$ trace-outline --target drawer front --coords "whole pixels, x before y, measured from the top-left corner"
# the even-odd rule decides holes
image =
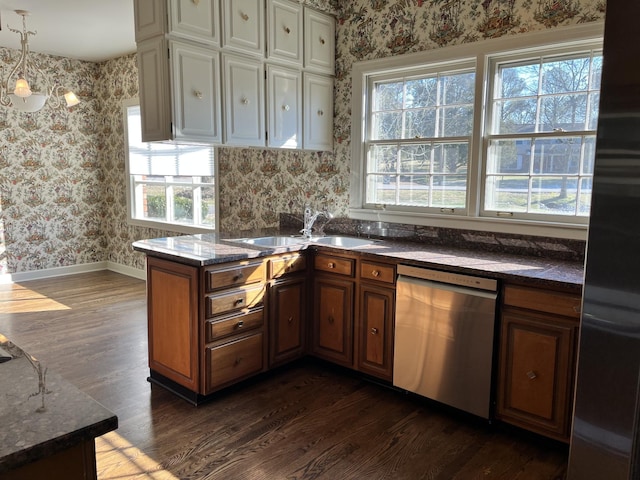
[[[304,271],[306,268],[306,256],[302,255],[296,255],[294,256],[290,256],[275,258],[270,260],[270,278],[278,278],[284,275]]]
[[[243,332],[262,327],[264,323],[264,312],[262,308],[247,311],[237,315],[218,320],[210,320],[205,323],[205,342],[208,343],[232,335],[243,333]]]
[[[354,272],[354,260],[350,259],[325,255],[316,255],[314,261],[314,267],[316,270],[338,274],[340,275],[353,276]]]
[[[360,275],[361,279],[372,280],[390,284],[395,283],[395,267],[391,265],[380,264],[364,261],[360,264]]]
[[[265,281],[266,273],[266,266],[264,262],[255,262],[253,263],[245,263],[237,264],[224,268],[210,268],[205,271],[205,286],[206,292],[222,289],[238,285],[247,284]]]
[[[263,303],[265,292],[265,288],[263,284],[257,284],[219,293],[215,295],[207,296],[205,301],[206,309],[206,318],[208,318],[228,312],[244,308],[249,308],[258,306]]]
[[[206,349],[206,375],[207,383],[206,387],[207,391],[241,379],[250,375],[261,372],[264,368],[263,334],[260,333],[229,343],[215,347]]]
[[[503,304],[543,312],[555,314],[578,319],[581,313],[581,297],[576,295],[545,290],[511,285],[505,285],[504,290],[504,297]]]

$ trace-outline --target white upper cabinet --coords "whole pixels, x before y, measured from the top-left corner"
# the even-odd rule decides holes
[[[265,53],[265,26],[264,17],[265,7],[264,0],[223,0],[223,22],[224,26],[223,35],[223,47],[240,51],[249,54],[263,57]]]
[[[304,10],[304,67],[308,69],[327,74],[334,75],[335,67],[335,21],[331,16],[306,8]]]
[[[139,81],[139,94],[141,109],[142,140],[146,142],[172,139],[171,122],[168,55],[167,54],[167,43],[163,36],[159,36],[137,43],[137,57]]]
[[[293,148],[302,148],[302,83],[301,74],[299,70],[272,65],[267,65],[267,100],[268,122],[268,146],[272,147]]]
[[[302,7],[298,4],[285,0],[268,0],[267,27],[268,36],[267,47],[267,58],[270,60],[276,60],[288,62],[301,66],[303,62],[303,14]]]
[[[326,76],[308,73],[304,73],[303,81],[304,101],[304,131],[303,148],[317,150],[333,150],[333,78]]]
[[[162,0],[134,0],[135,41],[138,42],[163,34],[165,31],[165,24],[167,16],[166,9],[166,3]]]
[[[169,33],[174,36],[214,45],[220,45],[220,20],[219,15],[220,9],[219,0],[170,0]]]
[[[225,143],[229,145],[244,146],[257,146],[264,147],[266,134],[265,123],[264,78],[264,68],[261,61],[233,55],[223,54],[225,113]]]
[[[213,142],[218,143],[222,142],[221,125],[221,101],[219,53],[208,49],[172,41],[171,48],[173,90],[174,132],[175,138],[199,142]]]

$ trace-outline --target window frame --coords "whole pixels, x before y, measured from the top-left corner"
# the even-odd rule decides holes
[[[525,234],[574,239],[586,239],[587,223],[541,220],[537,218],[505,218],[481,215],[484,192],[485,151],[486,143],[485,135],[488,111],[485,107],[490,104],[492,82],[486,81],[494,58],[506,58],[510,55],[548,55],[555,51],[571,49],[601,49],[604,32],[604,22],[584,24],[487,40],[397,56],[354,63],[352,74],[352,105],[351,172],[349,216],[356,219],[508,233]],[[467,211],[463,213],[436,213],[392,205],[367,205],[365,193],[368,115],[370,97],[368,89],[371,79],[396,74],[406,75],[425,68],[458,64],[465,61],[475,62],[476,88],[474,108],[475,118],[473,127],[468,171]]]
[[[142,182],[136,179],[137,175],[130,173],[128,126],[128,108],[141,105],[138,98],[125,99],[122,103],[124,147],[126,192],[127,216],[127,224],[141,227],[152,228],[174,232],[189,234],[206,233],[212,233],[217,231],[219,223],[219,201],[218,164],[214,145],[209,145],[214,151],[214,164],[213,183],[215,208],[214,215],[214,228],[201,225],[196,226],[187,224],[156,219],[135,218],[136,198],[135,189],[144,184],[154,183],[146,181]],[[158,182],[171,188],[177,186],[193,186],[194,184],[177,180],[166,182]],[[197,201],[198,193],[194,190],[194,219],[198,213],[199,205]],[[172,208],[171,204],[168,200],[167,205],[168,210]]]

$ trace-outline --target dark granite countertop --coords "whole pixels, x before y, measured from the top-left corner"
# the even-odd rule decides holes
[[[491,252],[392,240],[377,240],[371,245],[346,249],[339,247],[311,244],[295,245],[283,247],[260,247],[234,242],[228,234],[203,234],[142,240],[133,243],[133,248],[145,254],[196,266],[203,266],[265,256],[310,248],[376,255],[408,264],[511,281],[536,286],[552,288],[559,288],[580,293],[583,283],[583,262],[561,260],[530,256]],[[278,232],[256,232],[250,236],[271,235]]]
[[[0,347],[13,358],[0,364],[0,473],[6,472],[77,445],[81,441],[91,440],[117,428],[118,421],[116,416],[101,405],[53,372],[47,370],[34,358],[0,334]],[[37,369],[44,375],[44,394]]]

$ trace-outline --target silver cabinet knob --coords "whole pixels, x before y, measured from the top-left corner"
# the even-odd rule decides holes
[[[203,93],[199,90],[194,90],[194,96],[198,98],[198,99],[202,99],[203,97]]]
[[[286,34],[290,34],[291,32],[290,28],[285,26],[283,29]]]
[[[529,379],[532,380],[536,379],[537,378],[537,374],[533,371],[528,371],[526,374]]]
[[[290,106],[288,105],[283,105],[282,108],[283,111],[288,111],[290,110]]]
[[[242,20],[247,21],[249,20],[249,15],[243,12],[240,12],[240,18],[241,16]]]
[[[371,329],[371,334],[376,335],[377,335],[379,331],[378,328],[374,327],[372,328]]]

